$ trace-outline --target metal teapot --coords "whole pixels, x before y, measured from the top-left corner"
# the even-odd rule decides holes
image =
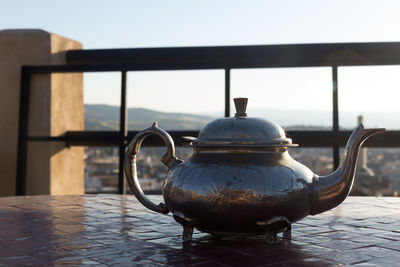
[[[269,120],[247,117],[246,110],[247,98],[235,98],[236,113],[234,117],[221,118],[210,122],[200,132],[198,138],[186,137],[189,147],[193,147],[194,152],[191,158],[185,162],[176,158],[174,143],[170,135],[154,123],[153,126],[138,133],[126,149],[124,167],[128,184],[139,201],[150,210],[166,214],[171,212],[175,220],[183,226],[183,241],[191,241],[193,228],[218,236],[223,235],[264,235],[275,240],[277,232],[290,233],[291,224],[307,216],[321,213],[339,205],[348,195],[352,187],[359,148],[367,138],[386,129],[367,129],[361,124],[356,128],[348,140],[342,160],[337,170],[326,176],[318,176],[305,166],[293,159],[288,152],[288,147],[296,146],[279,125]],[[151,134],[161,136],[167,147],[167,153],[160,159],[169,169],[163,188],[163,195],[165,203],[155,204],[145,196],[139,184],[136,168],[136,156],[144,139]]]

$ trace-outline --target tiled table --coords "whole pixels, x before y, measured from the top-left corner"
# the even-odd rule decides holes
[[[149,211],[139,204],[133,196],[107,195],[87,195],[85,196],[45,196],[0,198],[0,266],[45,266],[70,265],[155,266],[161,265],[180,266],[198,265],[209,266],[318,266],[341,265],[370,266],[400,266],[400,198],[350,197],[339,207],[321,215],[309,217],[293,225],[292,238],[284,238],[280,235],[276,244],[272,245],[268,244],[262,239],[228,238],[220,240],[214,240],[206,234],[195,232],[192,243],[181,243],[182,228],[168,215],[157,214]],[[158,201],[162,198],[158,196],[154,199]]]

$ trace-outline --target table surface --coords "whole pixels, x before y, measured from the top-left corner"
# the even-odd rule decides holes
[[[50,196],[8,197],[0,198],[0,266],[19,266],[23,265],[42,266],[73,265],[120,266],[148,265],[153,266],[161,265],[178,266],[198,265],[209,266],[319,266],[340,265],[369,266],[392,266],[400,264],[400,198],[349,197],[338,207],[328,212],[315,216],[310,216],[294,224],[290,239],[279,235],[276,243],[271,245],[261,238],[226,238],[215,241],[210,235],[195,231],[192,242],[186,244],[181,241],[182,227],[174,221],[171,215],[157,214],[146,209],[131,195],[86,195],[84,196]],[[160,201],[162,196],[153,196],[153,200]]]

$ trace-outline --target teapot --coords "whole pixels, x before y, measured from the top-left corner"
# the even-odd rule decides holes
[[[291,224],[307,216],[322,213],[339,205],[347,196],[352,188],[359,149],[363,142],[372,135],[386,130],[382,128],[366,129],[361,123],[352,133],[347,143],[342,160],[337,170],[327,176],[318,176],[307,167],[293,159],[288,152],[288,148],[298,146],[286,137],[285,131],[276,123],[265,119],[248,117],[246,113],[247,98],[235,98],[236,116],[217,119],[210,122],[200,131],[198,137],[183,137],[189,143],[185,146],[193,147],[193,156],[185,161],[177,159],[173,140],[169,134],[158,127],[156,122],[149,128],[137,133],[126,149],[124,167],[127,181],[134,195],[143,205],[153,211],[165,214],[171,212],[175,220],[183,226],[183,241],[191,241],[194,228],[217,237],[228,235],[239,236],[265,235],[270,240],[276,239],[276,233],[291,234]],[[143,140],[150,135],[158,135],[164,142],[168,150],[160,160],[168,167],[168,173],[163,186],[164,203],[155,204],[142,192],[137,175],[136,158]]]

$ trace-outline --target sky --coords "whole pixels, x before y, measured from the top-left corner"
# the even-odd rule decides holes
[[[332,1],[310,0],[288,0],[272,1],[250,0],[154,1],[117,0],[113,1],[89,0],[50,1],[46,0],[19,0],[7,1],[3,0],[0,9],[0,29],[38,28],[82,42],[84,49],[195,46],[293,44],[302,43],[363,42],[400,42],[400,1],[394,0],[338,0]],[[260,69],[232,70],[231,79],[232,96],[249,97],[249,106],[256,108],[272,108],[302,110],[332,110],[331,68],[291,68],[287,69]],[[170,112],[212,113],[223,110],[224,74],[222,70],[130,72],[128,76],[128,107],[141,107]],[[347,67],[339,69],[339,110],[363,113],[373,111],[400,111],[398,100],[400,96],[400,68],[396,66],[380,67]],[[84,93],[85,103],[95,103],[119,105],[120,73],[91,73],[84,76]]]

